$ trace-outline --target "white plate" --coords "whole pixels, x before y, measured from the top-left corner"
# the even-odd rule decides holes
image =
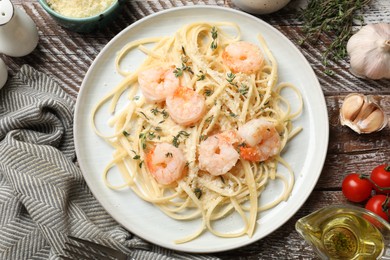
[[[96,58],[85,77],[77,100],[74,129],[77,155],[86,182],[97,199],[116,221],[135,234],[155,244],[172,249],[189,252],[217,252],[237,248],[259,240],[274,231],[288,220],[300,208],[312,191],[320,175],[326,155],[329,129],[327,112],[323,94],[317,79],[308,62],[294,45],[276,29],[259,19],[245,13],[226,8],[205,6],[196,6],[172,9],[151,15],[129,26],[110,41]],[[173,220],[166,216],[151,204],[145,202],[137,197],[129,190],[114,191],[107,188],[102,181],[102,171],[112,157],[112,148],[93,133],[89,122],[92,108],[102,96],[123,79],[115,71],[114,59],[117,52],[128,42],[146,37],[171,35],[182,26],[194,21],[232,21],[237,23],[242,31],[243,40],[257,42],[256,35],[261,32],[279,64],[280,80],[291,82],[297,86],[303,95],[304,103],[303,113],[294,124],[303,126],[303,131],[289,143],[283,156],[294,169],[296,182],[291,196],[287,202],[283,202],[276,207],[261,214],[253,238],[245,236],[230,239],[216,237],[207,232],[197,239],[188,243],[176,245],[173,241],[193,233],[200,226],[198,221],[186,222]],[[237,230],[242,223],[233,216],[224,220],[223,225],[216,226],[228,230]],[[270,184],[262,199],[268,200],[274,196],[280,185]],[[106,112],[97,114],[99,128],[106,129]],[[135,61],[127,68],[134,69],[143,59],[143,55],[130,55]],[[296,96],[286,93],[292,104],[296,103]]]

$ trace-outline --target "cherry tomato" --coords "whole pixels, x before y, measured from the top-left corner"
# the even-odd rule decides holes
[[[370,211],[378,215],[387,221],[389,221],[389,215],[388,217],[389,211],[389,200],[387,200],[387,196],[385,195],[376,195],[372,197],[371,197],[366,204],[365,208]],[[387,205],[383,205],[385,204],[386,201],[387,203]]]
[[[374,168],[371,173],[370,178],[376,185],[373,185],[375,190],[380,193],[389,194],[390,192],[390,165],[388,164],[383,164]],[[383,188],[387,189],[389,190],[383,190]],[[375,186],[379,186],[379,188]]]
[[[362,178],[361,178],[359,174],[355,173],[353,173],[346,176],[342,183],[342,191],[345,197],[349,200],[353,202],[361,202],[366,200],[370,197],[372,189],[372,184],[368,179]]]

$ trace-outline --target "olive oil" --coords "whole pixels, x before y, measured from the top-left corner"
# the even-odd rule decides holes
[[[306,217],[299,220],[296,225],[297,231],[309,242],[313,245],[319,255],[325,259],[377,259],[381,257],[385,248],[385,242],[382,234],[380,230],[383,226],[381,220],[379,223],[377,218],[370,215],[361,215],[354,212],[345,211],[335,208],[331,208],[327,211],[316,212]]]

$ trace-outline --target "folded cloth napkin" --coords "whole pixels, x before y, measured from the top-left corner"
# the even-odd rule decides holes
[[[164,249],[146,242],[128,232],[112,219],[91,194],[75,161],[75,151],[73,139],[73,117],[75,102],[54,80],[26,65],[25,64],[0,92],[0,259],[61,259],[60,255],[66,255],[63,249],[68,235],[84,238],[118,249],[138,259],[212,259],[212,256],[186,254]]]

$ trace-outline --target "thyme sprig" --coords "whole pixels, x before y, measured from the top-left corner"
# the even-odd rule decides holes
[[[230,72],[228,73],[227,74],[227,78],[225,79],[229,82],[227,83],[234,84],[233,82],[236,76],[236,75]]]
[[[145,151],[146,147],[146,139],[147,135],[145,133],[141,133],[140,132],[139,137],[141,144],[142,149],[144,149]]]
[[[189,72],[189,73],[193,74],[195,73],[191,70],[193,69],[186,63],[189,63],[189,58],[186,53],[185,49],[182,45],[181,50],[182,54],[181,56],[181,60],[182,62],[181,67],[176,67],[174,71],[173,71],[176,77],[181,77],[185,71]]]
[[[318,42],[323,34],[325,34],[332,39],[331,43],[327,45],[325,50],[322,54],[322,61],[325,67],[329,64],[329,60],[333,60],[335,61],[344,59],[347,55],[346,45],[353,32],[352,27],[355,21],[359,21],[363,24],[363,18],[361,14],[363,9],[371,0],[356,0],[352,1],[348,0],[310,0],[307,7],[301,11],[300,18],[303,22],[303,30],[305,37],[301,40],[300,45],[308,41],[314,43]]]
[[[235,86],[240,94],[245,97],[248,93],[249,92],[249,88],[246,84],[242,83],[240,83],[240,85],[236,82],[234,82],[236,75],[230,72],[228,73],[227,74],[227,79],[226,77],[227,82],[233,86]]]
[[[183,137],[187,138],[191,135],[188,132],[184,131],[180,131],[177,135],[173,137],[173,139],[172,144],[176,147],[178,147],[181,141],[180,140],[181,137]]]
[[[162,115],[164,119],[168,118],[169,116],[168,112],[164,109],[159,110],[157,107],[156,108],[152,108],[151,111],[152,114],[156,116],[159,114],[161,114]]]
[[[187,71],[191,73],[191,74],[195,74],[194,73],[191,68],[191,67],[188,66],[184,63],[183,62],[181,67],[176,67],[174,71],[172,72],[174,73],[176,77],[181,77],[185,71]]]
[[[246,85],[242,83],[238,90],[240,94],[241,93],[245,98],[246,96],[247,95],[249,91],[249,87]]]
[[[156,135],[157,134],[153,131],[148,131],[144,132],[141,132],[139,135],[139,137],[141,144],[142,149],[146,150],[147,143],[146,145],[147,140],[154,140],[152,139],[156,138],[160,139],[160,137]]]
[[[217,27],[212,27],[211,31],[211,35],[213,40],[210,47],[211,47],[212,50],[215,50],[218,46],[217,42],[218,32],[216,28]]]

